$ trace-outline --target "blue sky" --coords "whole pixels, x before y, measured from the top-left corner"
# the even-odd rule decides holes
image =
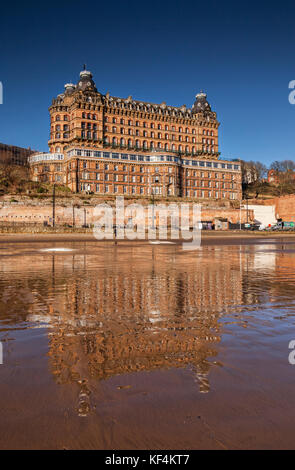
[[[131,94],[134,98],[154,102],[166,101],[170,105],[193,105],[195,94],[202,89],[207,92],[208,99],[220,122],[220,149],[223,158],[241,158],[247,160],[259,160],[268,165],[274,160],[295,159],[294,135],[295,107],[288,102],[288,83],[295,78],[294,47],[295,32],[294,21],[295,5],[292,1],[276,2],[185,1],[140,1],[85,2],[73,0],[69,2],[53,0],[45,4],[30,1],[9,3],[1,7],[0,56],[0,77],[4,90],[4,102],[0,107],[0,142],[46,151],[49,129],[48,107],[53,97],[63,91],[64,82],[77,81],[84,62],[92,72],[99,92],[125,97]]]

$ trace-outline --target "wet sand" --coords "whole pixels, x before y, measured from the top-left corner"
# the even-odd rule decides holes
[[[147,242],[95,242],[82,238],[59,238],[67,235],[38,237],[38,243],[28,240],[0,240],[0,338],[4,351],[4,363],[0,367],[0,449],[293,449],[295,445],[293,426],[295,415],[295,367],[288,363],[289,341],[295,338],[295,238],[274,234],[264,239],[260,235],[248,234],[241,239],[219,233],[205,237],[201,250],[186,252],[178,245],[151,245]],[[71,251],[49,251],[56,248],[64,248]]]
[[[114,240],[97,240],[92,233],[38,233],[34,234],[30,233],[16,233],[6,234],[0,233],[0,243],[18,242],[25,243],[52,242],[69,242],[73,241],[77,242],[110,243],[114,243]],[[281,241],[295,240],[295,233],[289,232],[268,232],[224,231],[202,231],[202,241],[207,242],[212,240],[214,244],[229,241],[230,244],[235,244],[240,242],[244,243],[247,239],[258,243],[262,243],[264,239],[273,239]],[[118,243],[123,244],[148,244],[149,240],[118,240]],[[171,241],[176,244],[181,244],[183,240],[169,240],[166,241]]]

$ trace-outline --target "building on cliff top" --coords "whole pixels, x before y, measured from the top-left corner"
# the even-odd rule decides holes
[[[77,84],[67,83],[64,92],[54,99],[49,109],[51,122],[49,145],[50,153],[36,154],[29,158],[32,179],[36,181],[64,184],[74,192],[105,194],[143,196],[156,195],[216,199],[241,199],[241,166],[239,162],[221,160],[218,148],[218,133],[219,123],[216,115],[207,100],[207,94],[199,92],[192,107],[172,107],[163,102],[158,104],[136,100],[131,97],[121,98],[101,93],[97,90],[91,72],[83,68]]]

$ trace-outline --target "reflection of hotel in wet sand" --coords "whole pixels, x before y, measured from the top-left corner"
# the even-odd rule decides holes
[[[208,359],[217,355],[216,349],[221,333],[219,319],[225,312],[236,310],[246,301],[243,291],[247,272],[258,265],[263,266],[263,255],[252,247],[247,254],[232,247],[218,246],[204,247],[194,252],[184,252],[177,246],[124,245],[114,248],[114,244],[81,244],[70,254],[46,254],[39,252],[34,256],[29,255],[23,266],[22,286],[25,286],[22,298],[27,296],[25,320],[49,327],[49,348],[50,368],[56,380],[60,383],[88,381],[107,378],[118,374],[171,367],[188,366],[193,368],[202,391],[208,390],[209,385],[207,377],[210,366]],[[9,256],[0,258],[0,268],[6,280],[18,282],[13,270],[13,258]]]

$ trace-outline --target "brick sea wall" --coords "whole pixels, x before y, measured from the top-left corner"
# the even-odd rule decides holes
[[[45,221],[51,226],[53,213],[52,200],[38,201],[12,202],[7,201],[0,203],[0,223],[13,223],[43,225]],[[73,225],[73,219],[76,226],[80,226],[84,224],[92,224],[96,221],[94,212],[95,206],[93,203],[89,204],[80,204],[72,209],[76,201],[72,200],[64,202],[57,201],[55,207],[55,221],[56,225],[62,225],[66,224]],[[212,221],[216,218],[228,219],[230,223],[239,223],[241,215],[242,223],[247,222],[247,211],[226,207],[208,207],[208,205],[202,205],[202,221]],[[147,217],[148,208],[147,207],[150,201],[144,200],[134,200],[132,201],[125,201],[125,206],[132,203],[138,203],[142,202],[145,206],[145,212]],[[248,210],[248,220],[252,221],[254,217],[253,211]],[[115,201],[106,201],[113,206]],[[100,200],[95,203],[101,203],[104,201]],[[156,200],[155,208],[158,202]]]

